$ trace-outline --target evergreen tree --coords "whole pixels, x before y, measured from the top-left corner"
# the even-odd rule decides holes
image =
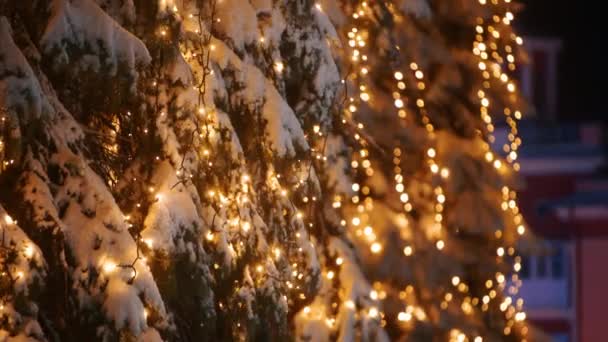
[[[512,17],[510,1],[435,1],[413,0],[389,2],[343,1],[197,0],[33,0],[26,2],[0,1],[0,132],[1,334],[10,338],[65,341],[97,340],[186,341],[246,340],[377,341],[403,338],[444,340],[464,333],[469,340],[525,339],[527,328],[520,304],[503,295],[506,277],[519,267],[514,247],[524,225],[515,202],[514,179],[520,99],[506,70],[514,70],[518,39],[509,26]],[[513,129],[506,159],[491,151],[492,133],[491,114],[500,109]]]

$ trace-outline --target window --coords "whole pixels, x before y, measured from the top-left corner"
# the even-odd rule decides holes
[[[551,273],[552,277],[556,279],[563,278],[564,276],[564,255],[563,246],[558,246],[553,252],[552,256],[551,257]]]
[[[528,256],[522,256],[521,258],[521,262],[520,277],[523,279],[528,279],[530,276],[530,257]]]
[[[536,258],[536,277],[539,278],[546,278],[547,276],[547,259],[545,255],[541,255]]]
[[[567,260],[566,243],[559,241],[548,241],[544,254],[521,256],[521,267],[519,274],[522,279],[550,279],[559,280],[567,277]]]

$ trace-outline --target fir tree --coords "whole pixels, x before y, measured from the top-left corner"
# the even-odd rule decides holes
[[[519,96],[505,69],[514,70],[518,38],[510,29],[511,1],[398,1],[386,3],[358,1],[126,0],[34,0],[27,2],[0,1],[0,216],[1,222],[0,331],[3,337],[61,341],[101,340],[182,341],[256,340],[375,341],[404,338],[444,340],[464,334],[471,340],[525,339],[527,329],[520,306],[503,295],[505,278],[512,273],[516,242],[524,226],[514,198]],[[512,145],[505,147],[506,157],[491,151],[491,115],[500,108],[513,128]]]

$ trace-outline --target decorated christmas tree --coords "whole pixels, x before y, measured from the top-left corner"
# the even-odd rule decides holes
[[[34,0],[22,2],[0,0],[0,225],[2,232],[0,290],[0,337],[14,340],[261,341],[317,341],[456,340],[463,341],[526,340],[528,328],[517,293],[517,241],[526,229],[516,203],[518,122],[522,103],[513,78],[521,40],[509,26],[518,7],[507,0],[298,1],[242,0]],[[493,116],[511,126],[509,143],[494,153]]]

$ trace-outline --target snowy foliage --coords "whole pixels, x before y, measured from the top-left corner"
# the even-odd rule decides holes
[[[122,340],[153,341],[226,340],[377,341],[450,335],[456,327],[469,335],[492,336],[505,320],[492,301],[491,326],[483,326],[484,315],[478,307],[470,321],[452,304],[444,315],[438,306],[453,273],[482,288],[488,274],[509,271],[507,260],[496,261],[494,236],[499,230],[510,247],[517,239],[511,213],[504,209],[505,186],[515,184],[512,171],[496,172],[487,160],[488,132],[475,109],[481,78],[466,78],[478,65],[469,45],[449,40],[444,26],[450,11],[467,2],[464,18],[490,15],[474,1],[407,0],[388,3],[329,1],[214,0],[210,1],[70,0],[33,0],[27,7],[0,0],[0,221],[2,241],[2,289],[0,340]],[[401,68],[416,60],[434,76],[422,95],[415,91],[418,75]],[[451,171],[449,178],[433,175],[425,158],[430,145],[434,147],[432,161]],[[443,227],[437,226],[437,186],[446,197]],[[404,244],[415,245],[427,258],[403,260]],[[402,70],[403,88],[389,90],[394,70]],[[473,41],[475,29],[469,20],[458,28]],[[428,111],[415,114],[417,98],[426,100]],[[393,190],[396,179],[409,196],[406,200]],[[491,100],[506,104],[511,98],[497,94]],[[434,247],[438,238],[447,246],[442,253]],[[395,115],[394,103],[409,113]],[[438,130],[429,136],[428,121]],[[473,266],[482,274],[465,274]],[[473,243],[475,238],[495,249]],[[408,200],[415,210],[403,206]]]

